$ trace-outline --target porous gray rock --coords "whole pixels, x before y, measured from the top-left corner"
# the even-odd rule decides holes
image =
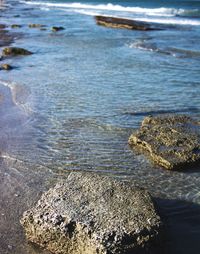
[[[176,169],[182,169],[190,165],[194,165],[200,162],[200,122],[193,119],[188,116],[182,115],[168,115],[166,116],[158,116],[154,117],[150,116],[145,118],[142,123],[140,129],[131,135],[128,142],[133,147],[139,148],[142,151],[146,152],[154,162],[166,168],[171,170]]]
[[[65,254],[96,254],[147,253],[154,246],[161,243],[162,236],[162,223],[159,216],[156,211],[151,197],[147,191],[123,182],[91,173],[70,173],[67,180],[58,183],[55,187],[51,189],[43,195],[35,207],[25,212],[21,221],[26,233],[27,239],[38,244],[54,253]]]
[[[150,30],[161,30],[160,28],[156,28],[151,26],[151,25],[146,22],[137,21],[130,19],[114,17],[107,16],[103,16],[97,15],[99,16],[95,16],[96,22],[99,25],[106,26],[104,27],[117,28],[121,28],[135,30],[149,31]]]

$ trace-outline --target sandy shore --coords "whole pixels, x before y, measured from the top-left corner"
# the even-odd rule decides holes
[[[46,254],[49,252],[44,251],[33,245],[28,243],[27,242],[24,236],[23,230],[19,222],[23,212],[28,208],[30,208],[39,198],[42,192],[48,189],[56,179],[56,175],[47,168],[38,165],[32,166],[28,162],[20,161],[11,154],[9,153],[7,149],[14,140],[18,133],[14,131],[15,126],[26,120],[26,114],[19,108],[14,99],[14,95],[12,90],[0,81],[0,111],[1,121],[0,126],[1,130],[0,135],[0,148],[1,152],[0,165],[0,242],[0,254],[9,254],[13,253],[18,254],[37,254],[41,253]],[[4,7],[5,1],[0,1],[1,16],[2,16],[0,28],[0,47],[4,47],[9,45],[14,42],[14,38],[21,36],[21,34],[12,33],[6,29],[8,27],[3,23]]]

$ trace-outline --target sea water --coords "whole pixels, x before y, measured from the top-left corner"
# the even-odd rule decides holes
[[[2,111],[1,132],[1,151],[4,159],[14,158],[27,163],[33,168],[41,165],[50,169],[54,172],[61,170],[66,172],[83,170],[112,175],[137,184],[149,190],[158,200],[168,220],[171,232],[168,242],[170,253],[198,253],[200,246],[198,239],[200,238],[200,167],[182,172],[170,172],[152,164],[146,157],[131,150],[127,143],[130,134],[139,127],[145,116],[171,113],[186,114],[198,119],[200,118],[200,1],[160,1],[81,1],[53,0],[51,1],[9,1],[10,8],[4,11],[2,20],[9,25],[16,23],[21,24],[22,28],[13,30],[17,38],[13,45],[25,48],[33,52],[31,56],[6,60],[16,68],[9,72],[0,71],[0,82],[4,93],[11,93],[12,102],[7,103]],[[94,15],[104,15],[127,18],[151,23],[155,26],[161,24],[164,30],[152,31],[139,31],[107,28],[96,25]],[[47,30],[33,29],[28,28],[29,23],[36,23],[46,25]],[[51,26],[61,26],[66,29],[56,33],[51,31]]]

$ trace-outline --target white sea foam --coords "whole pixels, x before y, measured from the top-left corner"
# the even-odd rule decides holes
[[[200,26],[200,21],[196,20],[184,19],[178,19],[174,18],[162,19],[156,18],[158,19],[152,18],[138,18],[135,20],[141,21],[155,23],[163,24],[180,25],[187,25]]]
[[[110,3],[106,4],[93,5],[89,4],[84,4],[76,2],[68,3],[54,3],[46,2],[34,1],[36,2],[28,1],[21,1],[21,2],[32,5],[39,5],[51,7],[58,7],[62,8],[64,7],[68,8],[85,9],[104,10],[110,11],[131,12],[141,14],[153,15],[158,16],[156,15],[173,16],[181,14],[182,14],[186,11],[184,9],[166,8],[163,7],[159,8],[150,8],[132,7],[128,7],[119,5],[115,5]],[[198,11],[196,10],[191,10],[191,14],[192,12],[193,11]]]
[[[189,25],[198,26],[200,25],[200,21],[194,20],[185,19],[169,18],[165,19],[159,18],[148,18],[144,17],[140,18],[139,17],[135,17],[134,20],[145,22],[157,23],[161,24],[178,25]],[[82,14],[88,15],[90,16],[94,16],[99,15],[99,13],[91,11],[79,10],[75,10],[75,12]],[[131,19],[130,17],[120,16],[122,18],[127,18]],[[108,16],[115,17],[117,16],[111,15]],[[102,15],[103,17],[103,14]]]
[[[47,7],[41,7],[40,9],[45,11],[49,11],[51,9]]]
[[[35,1],[34,2],[30,1],[20,1],[26,4],[49,8],[56,8],[69,9],[75,12],[78,12],[83,14],[90,15],[94,16],[99,14],[103,15],[103,14],[107,15],[109,13],[102,13],[102,11],[109,12],[114,12],[115,17],[117,12],[124,13],[131,13],[137,15],[133,18],[137,20],[164,24],[168,24],[191,25],[200,25],[200,21],[196,20],[192,20],[188,18],[177,18],[177,16],[190,16],[197,15],[200,11],[200,10],[196,9],[187,10],[183,9],[167,8],[162,7],[160,8],[150,8],[132,7],[128,7],[119,5],[115,5],[110,3],[106,4],[101,4],[97,5],[78,3],[79,2],[65,3],[55,3]],[[140,17],[137,16],[140,15]],[[157,18],[154,17],[157,16]]]
[[[76,9],[75,8],[74,12],[87,15],[90,16],[96,16],[100,14],[97,12],[84,10]]]

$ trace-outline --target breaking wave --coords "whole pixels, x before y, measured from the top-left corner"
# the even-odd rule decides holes
[[[102,10],[115,11],[126,12],[130,12],[149,15],[162,16],[177,16],[200,17],[200,10],[198,9],[186,9],[166,8],[163,7],[159,8],[152,8],[132,7],[128,7],[119,5],[115,5],[110,3],[106,4],[93,5],[89,4],[84,4],[76,2],[70,3],[54,3],[46,2],[34,1],[36,2],[28,1],[20,1],[27,4],[36,5],[41,5],[43,6],[63,8],[63,7],[67,8],[86,9]]]
[[[200,17],[200,9],[189,9],[163,8],[165,7],[157,8],[153,8],[131,7],[127,6],[115,5],[110,3],[106,4],[85,4],[77,2],[65,3],[41,2],[43,1],[20,1],[26,4],[31,5],[39,6],[41,8],[56,8],[78,12],[88,15],[92,15],[92,16],[100,14],[103,15],[111,15],[111,14],[115,15],[118,13],[123,16],[125,12],[130,19],[130,15],[134,14],[134,19],[142,21],[158,23],[163,24],[168,24],[189,25],[200,25],[200,21],[196,19],[189,19],[194,17],[196,18]]]

